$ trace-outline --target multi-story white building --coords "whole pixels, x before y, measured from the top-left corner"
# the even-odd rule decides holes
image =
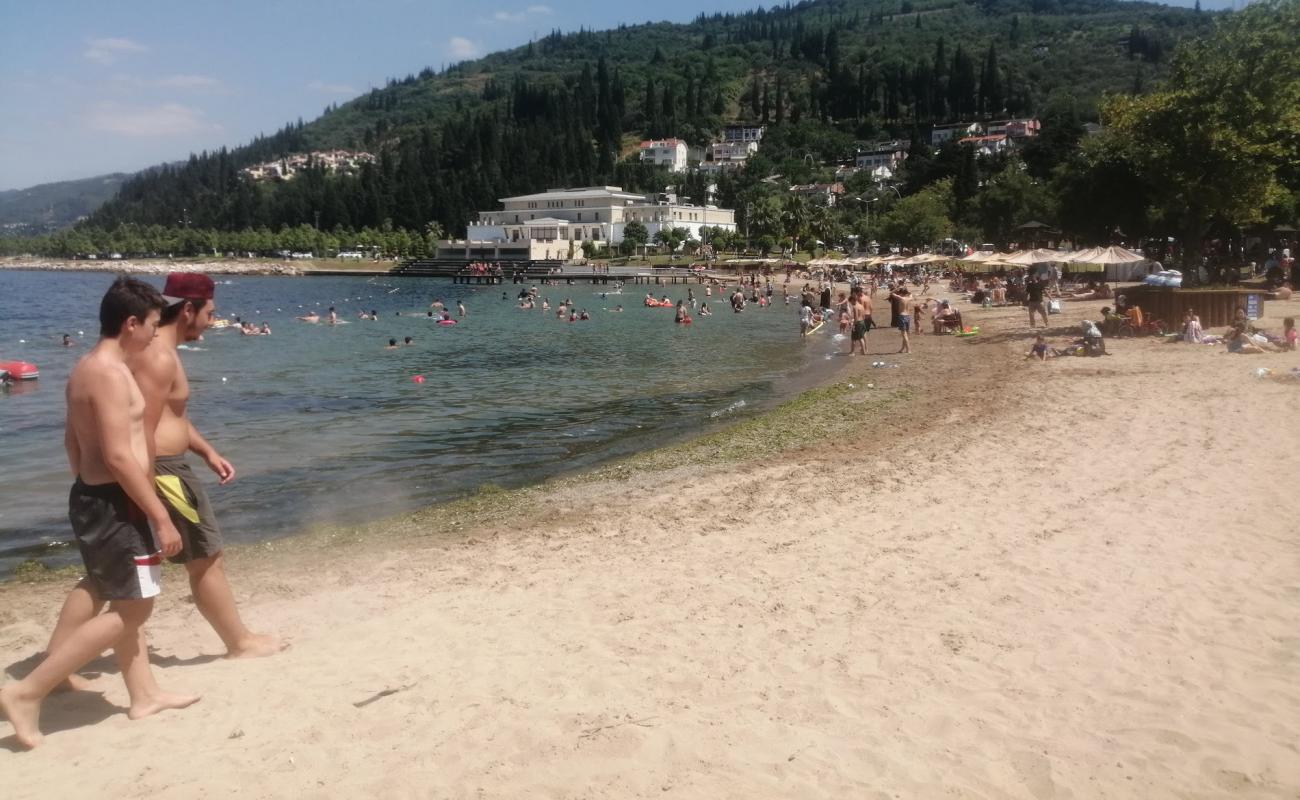
[[[682,172],[687,170],[689,149],[685,141],[673,138],[674,139],[652,140],[642,141],[640,147],[640,160],[669,168],[672,172]]]
[[[699,168],[702,172],[716,172],[728,169],[737,169],[744,166],[749,157],[758,151],[758,141],[724,141],[711,144],[707,149],[704,160],[700,163]]]
[[[856,153],[855,164],[857,168],[871,171],[874,175],[879,174],[891,176],[896,173],[908,156],[910,142],[902,140],[879,141]]]
[[[651,239],[660,229],[685,228],[690,237],[699,239],[702,227],[719,227],[730,232],[736,229],[734,210],[680,202],[672,195],[655,196],[626,192],[616,185],[565,189],[552,189],[545,192],[501,199],[502,210],[480,212],[478,220],[468,224],[466,240],[443,240],[439,246],[439,257],[565,259],[578,253],[583,242],[616,245],[622,242],[626,223],[634,221],[644,224]]]

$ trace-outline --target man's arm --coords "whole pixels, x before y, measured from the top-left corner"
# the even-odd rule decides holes
[[[131,399],[129,378],[115,370],[106,373],[104,382],[93,402],[104,462],[117,482],[148,519],[162,554],[170,557],[181,550],[181,539],[164,506],[154,490],[154,484],[148,473],[138,461],[131,444],[132,422],[129,411]]]
[[[192,423],[187,419],[187,423],[189,431],[189,449],[201,457],[220,479],[220,485],[225,485],[235,478],[236,471],[234,466],[220,455],[218,451],[199,433]]]

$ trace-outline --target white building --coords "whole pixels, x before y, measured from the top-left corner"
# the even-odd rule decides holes
[[[730,232],[736,229],[734,210],[678,202],[675,195],[651,196],[626,192],[616,185],[565,189],[552,189],[545,192],[501,199],[502,210],[480,212],[478,220],[468,224],[466,240],[445,240],[439,243],[439,257],[566,259],[579,253],[583,242],[590,241],[603,245],[616,245],[622,242],[626,223],[636,221],[645,225],[651,241],[659,229],[685,228],[691,238],[699,239],[702,227],[719,227]]]
[[[672,139],[642,141],[640,147],[640,160],[669,168],[672,172],[682,172],[686,170],[688,162],[689,149],[685,141],[676,138]]]
[[[743,167],[749,157],[756,153],[758,149],[758,141],[726,141],[714,143],[707,148],[704,159],[699,166],[700,170],[704,172],[715,172]]]
[[[891,176],[896,173],[908,156],[911,142],[900,140],[890,140],[875,143],[857,153],[855,159],[856,168],[867,170],[875,174],[882,169]]]

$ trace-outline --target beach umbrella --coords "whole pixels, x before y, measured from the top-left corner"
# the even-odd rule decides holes
[[[1146,261],[1146,256],[1122,247],[1111,246],[1104,248],[1096,248],[1096,252],[1088,254],[1082,258],[1076,257],[1071,259],[1080,263],[1085,263],[1106,265],[1121,264],[1131,264]]]
[[[1089,258],[1094,257],[1101,252],[1102,248],[1096,247],[1086,248],[1074,251],[1063,255],[1063,259],[1071,263],[1086,263]]]
[[[1010,264],[1018,266],[1023,266],[1041,263],[1056,262],[1064,261],[1067,254],[1053,250],[1040,248],[1026,251],[1020,251],[1000,259]]]
[[[977,251],[958,259],[960,261],[970,263],[979,263],[998,258],[1001,254],[995,251]]]

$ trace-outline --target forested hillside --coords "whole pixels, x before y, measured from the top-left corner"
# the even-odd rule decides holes
[[[429,68],[242,147],[195,155],[184,165],[161,167],[135,176],[89,222],[94,228],[111,229],[123,224],[174,225],[181,211],[192,227],[220,230],[308,225],[331,232],[388,226],[422,232],[430,223],[456,234],[475,211],[495,207],[498,197],[556,186],[614,183],[631,189],[658,190],[677,179],[627,160],[632,142],[643,136],[676,136],[705,145],[726,121],[763,120],[770,126],[761,154],[742,176],[721,181],[719,201],[746,211],[742,195],[760,178],[777,172],[794,182],[827,176],[823,165],[851,155],[856,139],[923,136],[931,123],[1033,113],[1056,121],[1064,148],[1076,142],[1078,122],[1094,117],[1102,92],[1143,92],[1166,72],[1166,56],[1178,42],[1204,31],[1214,15],[1144,3],[1081,0],[821,0],[737,15],[703,15],[692,23],[625,26],[614,30],[551,35],[528,45],[435,72]],[[310,169],[285,183],[254,183],[240,176],[241,167],[294,153],[335,147],[374,151],[379,162],[347,177]],[[946,177],[962,180],[958,153],[947,166],[918,165],[903,188],[905,195]],[[684,193],[699,198],[704,193],[699,181],[688,181]],[[1042,153],[1042,170],[1051,170],[1061,154]]]

